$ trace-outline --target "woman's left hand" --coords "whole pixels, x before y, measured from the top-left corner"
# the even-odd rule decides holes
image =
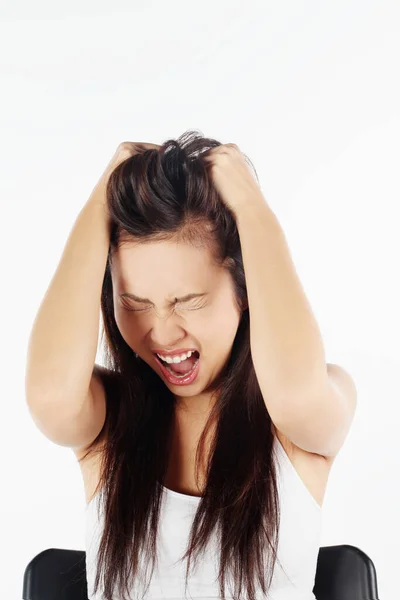
[[[225,144],[212,148],[202,155],[209,165],[211,172],[211,177],[218,192],[222,199],[236,216],[243,207],[247,207],[253,202],[260,202],[266,203],[258,183],[251,172],[249,167],[245,160],[244,156],[236,144]]]

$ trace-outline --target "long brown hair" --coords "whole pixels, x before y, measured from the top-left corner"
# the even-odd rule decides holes
[[[242,314],[229,359],[213,385],[216,400],[197,447],[196,470],[207,433],[212,424],[216,423],[207,465],[206,484],[193,521],[187,550],[180,560],[187,559],[186,590],[192,555],[197,559],[214,531],[218,534],[220,557],[218,580],[221,598],[225,598],[225,583],[228,572],[234,581],[233,598],[240,598],[243,589],[248,600],[254,600],[258,585],[267,595],[275,566],[280,517],[279,500],[273,452],[273,426],[258,384],[251,356],[249,322],[246,285],[239,235],[234,215],[222,201],[213,185],[206,161],[202,159],[202,153],[222,143],[189,130],[175,140],[170,139],[157,149],[146,150],[125,160],[111,174],[107,189],[107,201],[110,218],[110,244],[101,297],[101,308],[104,328],[102,334],[106,364],[113,376],[105,382],[107,402],[106,418],[103,429],[88,448],[88,454],[101,446],[101,474],[97,489],[104,513],[104,529],[99,546],[95,586],[95,592],[103,575],[103,598],[112,600],[118,583],[118,593],[124,600],[141,574],[139,565],[142,552],[154,570],[159,514],[172,439],[175,397],[158,375],[127,345],[117,326],[114,315],[111,270],[113,251],[133,237],[143,243],[164,240],[180,241],[211,248],[215,262],[229,270],[234,285],[236,300]]]

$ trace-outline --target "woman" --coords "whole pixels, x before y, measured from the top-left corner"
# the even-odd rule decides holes
[[[78,217],[53,280],[40,309],[31,335],[27,376],[27,400],[36,424],[51,441],[72,448],[82,469],[87,502],[86,559],[89,599],[141,598],[224,597],[265,598],[269,592],[274,600],[312,599],[320,536],[321,506],[330,468],[347,434],[355,408],[355,389],[351,377],[337,365],[326,366],[319,332],[291,266],[281,230],[239,148],[189,132],[162,145],[122,143]],[[104,326],[106,367],[95,364],[100,307]]]

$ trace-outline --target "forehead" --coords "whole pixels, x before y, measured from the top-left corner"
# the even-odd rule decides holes
[[[135,289],[135,293],[140,294],[139,285],[149,287],[156,285],[165,289],[180,288],[186,288],[193,282],[212,284],[212,280],[219,276],[221,272],[213,262],[211,253],[208,248],[197,248],[187,244],[167,242],[151,242],[153,243],[127,244],[120,246],[114,255],[112,268],[113,280],[120,289],[131,287]]]

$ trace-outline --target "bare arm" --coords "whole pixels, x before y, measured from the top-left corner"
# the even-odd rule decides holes
[[[35,319],[29,341],[25,382],[26,398],[29,405],[56,403],[60,408],[60,403],[66,402],[72,411],[78,410],[87,393],[94,366],[98,342],[101,290],[105,269],[109,243],[108,222],[104,207],[100,201],[101,188],[98,188],[80,212],[68,239],[61,259]]]
[[[35,422],[47,437],[62,445],[79,446],[85,444],[100,431],[105,417],[105,397],[101,374],[106,375],[102,367],[95,364],[99,330],[101,292],[109,245],[109,217],[106,205],[106,188],[110,173],[123,161],[136,153],[137,149],[134,142],[125,142],[119,146],[87,202],[79,213],[67,241],[60,261],[35,319],[29,340],[25,380],[26,400]],[[148,148],[158,146],[147,144]]]
[[[47,437],[62,445],[80,446],[96,436],[102,426],[105,416],[105,397],[102,377],[107,375],[103,368],[95,363],[98,342],[101,292],[109,245],[109,216],[106,207],[106,187],[110,173],[124,160],[136,153],[138,149],[134,142],[123,142],[118,148],[87,202],[78,215],[67,241],[60,261],[36,316],[29,339],[25,379],[25,393],[28,406],[35,422]],[[140,149],[159,148],[155,144],[142,144]]]

